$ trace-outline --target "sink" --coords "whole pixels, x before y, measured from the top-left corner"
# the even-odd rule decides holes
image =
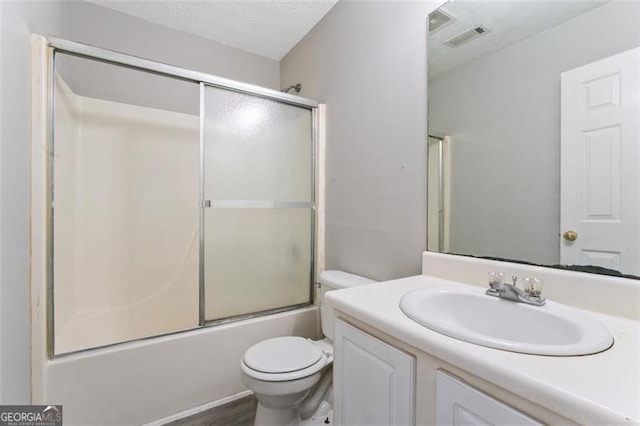
[[[404,295],[400,302],[400,308],[405,315],[425,327],[448,336],[471,343],[497,349],[528,354],[563,356],[585,355],[604,351],[613,345],[613,338],[608,329],[598,320],[576,309],[560,304],[548,301],[544,306],[533,306],[501,299],[486,295],[482,289],[447,287],[426,288],[412,291]]]

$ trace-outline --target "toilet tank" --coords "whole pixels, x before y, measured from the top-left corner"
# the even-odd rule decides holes
[[[330,308],[324,304],[324,297],[326,292],[369,284],[377,282],[377,281],[364,277],[337,270],[327,270],[320,273],[320,283],[319,300],[321,324],[322,331],[325,336],[332,340],[334,336],[333,323],[333,318]]]

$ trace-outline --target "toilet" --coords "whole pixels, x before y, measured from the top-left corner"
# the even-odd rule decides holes
[[[324,424],[330,416],[332,393],[333,329],[333,319],[324,303],[324,297],[327,291],[335,290],[374,283],[374,280],[340,271],[331,270],[320,273],[319,303],[322,331],[326,338],[316,341],[300,337],[290,336],[267,339],[254,345],[247,350],[241,360],[242,377],[246,386],[253,391],[258,401],[255,426],[272,426]]]

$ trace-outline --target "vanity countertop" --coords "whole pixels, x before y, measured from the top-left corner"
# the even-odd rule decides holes
[[[515,353],[476,345],[452,338],[426,328],[408,318],[399,308],[399,301],[404,294],[415,289],[444,285],[476,287],[425,275],[411,277],[327,293],[325,302],[330,306],[422,351],[444,360],[457,367],[580,424],[640,424],[640,323],[630,319],[589,311],[583,311],[603,322],[613,334],[615,343],[609,350],[594,355],[564,357],[544,356]]]

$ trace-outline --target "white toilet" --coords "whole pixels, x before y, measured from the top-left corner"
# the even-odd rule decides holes
[[[359,276],[340,271],[325,271],[320,274],[320,284],[319,301],[322,331],[326,337],[318,341],[292,336],[268,339],[254,345],[246,351],[241,361],[242,374],[245,385],[253,391],[258,401],[258,405],[255,421],[255,426],[321,424],[331,411],[333,344],[333,318],[325,312],[324,295],[328,291],[374,283],[375,281]]]

